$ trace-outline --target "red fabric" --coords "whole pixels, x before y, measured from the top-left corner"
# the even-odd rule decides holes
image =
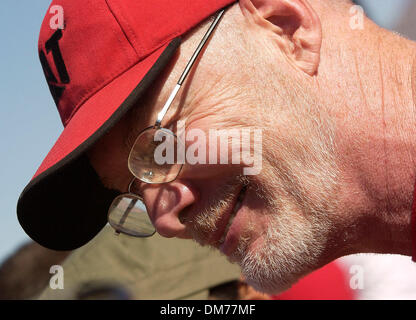
[[[271,297],[276,300],[351,300],[355,299],[353,290],[350,288],[347,274],[336,262],[332,262],[303,278],[288,290],[279,295]]]
[[[36,176],[61,160],[86,140],[101,126],[108,120],[130,93],[138,84],[138,80],[142,79],[148,70],[150,69],[167,45],[165,45],[156,51],[148,57],[123,74],[114,81],[107,85],[90,98],[75,114],[68,123],[66,127],[36,173]]]
[[[160,0],[156,1],[142,0],[53,0],[42,24],[39,39],[39,53],[45,57],[46,66],[50,68],[48,81],[50,86],[58,88],[62,93],[56,101],[58,110],[65,128],[58,140],[37,171],[35,177],[63,159],[87,139],[106,122],[139,83],[172,39],[190,30],[203,20],[236,0]],[[52,42],[58,43],[63,62],[60,66],[66,68],[69,80],[63,80],[59,73],[56,58],[56,50],[51,49],[51,40],[59,32],[59,41]],[[55,12],[52,8],[57,5],[63,9],[65,27],[62,31],[51,28],[51,22],[55,19]]]

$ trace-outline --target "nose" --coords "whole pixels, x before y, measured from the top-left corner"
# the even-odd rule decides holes
[[[198,193],[188,181],[176,180],[170,183],[168,183],[155,185],[147,184],[142,187],[143,200],[144,200],[150,218],[158,233],[163,236],[169,238],[175,237],[186,238],[186,226],[180,221],[179,216],[184,209],[197,201],[198,197]]]

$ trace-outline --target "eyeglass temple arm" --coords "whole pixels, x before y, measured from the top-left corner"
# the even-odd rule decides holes
[[[154,127],[159,127],[162,121],[173,101],[195,62],[205,45],[213,31],[224,14],[226,9],[222,9],[217,15],[215,19],[201,41],[188,63],[178,82],[164,106],[162,110],[159,112],[157,120]]]

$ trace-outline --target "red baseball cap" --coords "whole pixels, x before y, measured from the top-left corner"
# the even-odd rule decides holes
[[[28,185],[22,192],[17,205],[18,220],[25,231],[33,240],[48,248],[56,250],[73,250],[89,242],[107,224],[107,209],[119,192],[105,188],[89,162],[85,152],[117,123],[135,104],[170,61],[180,44],[180,37],[204,20],[236,0],[53,0],[41,27],[39,42],[39,56],[51,92],[65,128]],[[64,19],[63,29],[55,28],[59,13]]]

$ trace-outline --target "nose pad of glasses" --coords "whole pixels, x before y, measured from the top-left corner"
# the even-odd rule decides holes
[[[181,180],[176,180],[168,184],[154,185],[147,185],[143,186],[142,193],[150,218],[154,226],[159,234],[165,237],[182,237],[186,232],[186,226],[180,216],[183,211],[188,211],[189,208],[199,200],[199,194],[188,182]]]

